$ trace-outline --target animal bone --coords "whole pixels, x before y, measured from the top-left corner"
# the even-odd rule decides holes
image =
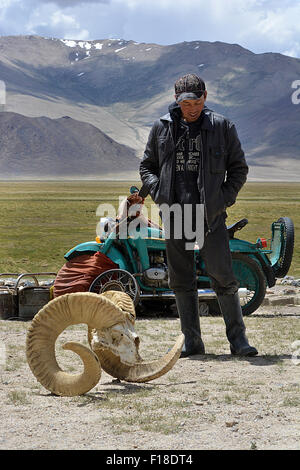
[[[66,294],[54,299],[44,306],[33,319],[27,335],[26,346],[27,361],[31,370],[39,382],[47,389],[56,395],[69,396],[81,395],[92,389],[99,382],[101,375],[101,368],[114,377],[132,382],[144,382],[155,379],[171,369],[179,357],[185,339],[181,334],[172,349],[163,357],[157,360],[149,362],[142,362],[139,353],[139,339],[134,330],[135,314],[133,301],[125,292],[107,291],[99,295],[91,292]],[[55,343],[57,338],[64,329],[71,325],[85,323],[88,327],[88,338],[91,349],[78,343],[72,342],[64,344],[63,348],[71,350],[80,355],[84,365],[84,371],[80,374],[70,374],[62,371],[56,360],[55,353]]]

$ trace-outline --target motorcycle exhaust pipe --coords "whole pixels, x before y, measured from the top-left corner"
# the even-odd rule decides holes
[[[160,299],[175,299],[175,294],[172,290],[168,292],[156,292],[155,294],[151,294],[141,293],[140,296],[141,300],[144,299],[151,299],[155,298]],[[215,292],[211,289],[198,289],[198,297],[203,300],[217,298]],[[239,288],[238,291],[239,297],[242,298],[247,297],[248,294],[249,296],[249,292],[247,288]]]

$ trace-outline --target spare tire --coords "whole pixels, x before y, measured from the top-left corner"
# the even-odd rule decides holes
[[[233,252],[232,255],[232,263],[234,275],[239,283],[239,288],[247,288],[248,293],[246,297],[241,299],[241,307],[243,316],[248,316],[260,307],[264,299],[266,291],[266,280],[260,264],[255,258],[252,258],[245,253]]]
[[[279,257],[276,263],[272,267],[276,278],[282,278],[287,275],[292,261],[294,246],[294,225],[292,220],[288,217],[280,217],[276,222],[283,224],[283,238]]]

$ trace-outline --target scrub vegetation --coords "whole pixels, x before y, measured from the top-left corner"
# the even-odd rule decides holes
[[[141,187],[140,182],[82,181],[1,181],[0,186],[0,246],[1,272],[57,272],[64,263],[64,254],[76,244],[96,239],[96,227],[100,217],[95,214],[100,204],[112,204],[117,212],[119,204],[119,196],[128,196],[131,183]],[[296,234],[300,224],[300,183],[263,183],[247,182],[240,193],[236,204],[228,210],[228,225],[242,218],[247,218],[250,223],[236,236],[254,242],[259,237],[265,237],[270,247],[271,223],[280,217],[287,216],[294,220]],[[289,275],[300,277],[300,239],[296,235],[294,256]],[[154,213],[157,217],[158,212],[155,205],[152,213],[150,195],[145,201],[149,216]]]
[[[0,345],[7,355],[0,362],[0,449],[207,449],[299,449],[299,352],[294,347],[299,339],[299,306],[294,306],[261,307],[245,320],[249,341],[259,350],[259,355],[250,359],[231,356],[225,334],[225,326],[222,317],[202,316],[200,320],[207,354],[179,360],[169,373],[151,382],[138,384],[117,381],[104,372],[97,386],[85,395],[77,397],[54,397],[37,382],[28,367],[25,352],[26,335],[30,322],[0,320]],[[75,244],[94,239],[99,218],[95,212],[101,203],[112,203],[117,210],[120,195],[126,196],[130,185],[136,182],[25,181],[27,182],[0,182],[0,246],[1,272],[15,272],[58,271],[64,263],[63,255]],[[255,242],[258,237],[270,238],[272,222],[282,216],[293,218],[296,231],[300,223],[300,183],[247,183],[240,193],[236,205],[228,210],[228,225],[245,216],[250,222],[238,235],[242,238]],[[137,317],[136,330],[141,339],[140,352],[144,359],[154,359],[166,352],[181,330],[178,317],[159,316],[153,311],[153,315]],[[61,350],[61,343],[71,340],[86,343],[86,326],[75,325],[63,332],[57,342],[58,361],[62,368],[72,373],[79,372],[81,364],[72,353]],[[300,278],[300,243],[296,235],[294,259],[289,274]],[[147,197],[146,204],[150,212],[151,199]]]
[[[0,449],[175,449],[179,450],[200,449],[299,449],[299,393],[300,389],[299,356],[292,345],[298,337],[300,315],[299,306],[285,306],[273,311],[271,307],[262,307],[249,317],[245,318],[249,340],[257,347],[260,355],[250,358],[239,358],[230,355],[223,319],[219,317],[204,316],[200,319],[207,355],[178,360],[170,372],[148,383],[128,383],[114,379],[103,371],[99,383],[85,395],[73,397],[56,397],[38,383],[28,367],[25,352],[26,335],[30,322],[0,320],[0,343],[6,347],[6,361],[0,364]],[[138,317],[135,327],[141,341],[140,352],[144,359],[154,359],[167,351],[180,331],[179,318]],[[73,353],[61,350],[61,342],[72,341],[86,342],[87,327],[83,325],[76,325],[65,330],[58,340],[57,359],[63,369],[72,373],[78,373],[81,367]]]

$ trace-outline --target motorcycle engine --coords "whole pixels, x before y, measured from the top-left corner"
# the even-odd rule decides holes
[[[148,286],[159,287],[168,287],[168,270],[166,262],[165,264],[165,259],[162,252],[157,252],[159,253],[154,252],[154,254],[149,253],[149,259],[151,267],[147,269],[143,272],[143,280],[144,284]]]

